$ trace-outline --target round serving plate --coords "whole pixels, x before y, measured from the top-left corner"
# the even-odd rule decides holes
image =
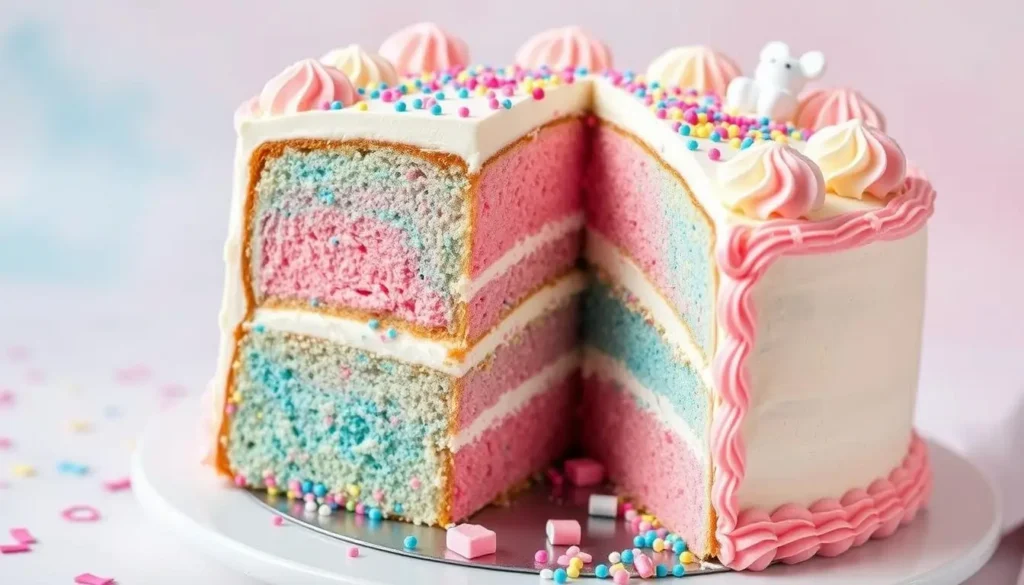
[[[154,420],[138,445],[133,460],[133,490],[150,516],[196,546],[196,550],[261,581],[293,585],[434,583],[512,585],[537,582],[542,566],[555,567],[554,560],[565,548],[547,545],[543,526],[548,518],[577,518],[583,529],[582,549],[594,556],[594,563],[605,562],[609,551],[632,548],[632,537],[622,521],[587,516],[588,490],[550,491],[547,486],[539,485],[503,506],[490,506],[470,519],[497,532],[498,553],[470,561],[446,550],[444,530],[338,512],[328,516],[306,513],[299,503],[234,488],[199,463],[196,435],[200,418],[197,402],[185,402]],[[761,573],[724,571],[716,564],[688,565],[687,576],[708,585],[783,583],[790,585],[885,585],[927,583],[942,585],[961,583],[983,566],[997,547],[1000,522],[1000,505],[988,480],[973,465],[938,444],[928,444],[935,477],[930,508],[886,540],[871,541],[836,558],[816,558],[794,566],[776,565]],[[533,554],[545,548],[552,560],[546,565],[534,564]],[[419,540],[415,550],[405,550],[402,540],[412,534]],[[654,558],[672,569],[672,556],[664,552]],[[360,556],[351,559],[346,553],[353,543],[361,547]],[[276,514],[289,520],[279,527],[271,521]]]

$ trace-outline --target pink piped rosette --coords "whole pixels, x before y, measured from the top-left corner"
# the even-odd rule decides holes
[[[259,97],[259,107],[263,115],[282,115],[322,109],[337,101],[343,106],[349,106],[360,100],[360,96],[350,80],[342,71],[313,59],[305,59],[294,64],[272,79],[265,85]]]
[[[824,176],[828,192],[843,197],[862,199],[865,194],[883,200],[902,189],[906,178],[907,162],[904,153],[894,140],[879,129],[868,125],[860,119],[855,119],[820,129],[808,141],[804,154],[816,163]]]
[[[517,50],[515,60],[516,64],[526,69],[535,70],[545,66],[557,71],[568,69],[586,68],[591,71],[604,71],[612,68],[612,54],[608,46],[580,27],[576,26],[569,26],[544,31],[531,38]]]
[[[648,83],[655,81],[666,87],[679,87],[696,90],[703,93],[712,93],[723,96],[730,82],[741,74],[740,68],[731,58],[706,46],[683,46],[670,49],[652,61],[648,68],[646,76]]]
[[[817,89],[806,92],[800,96],[796,119],[796,126],[804,128],[818,129],[856,119],[861,119],[866,125],[885,131],[887,122],[881,111],[864,97],[860,92],[850,88],[833,88],[829,89]]]
[[[445,31],[434,23],[418,23],[400,30],[386,39],[379,49],[379,54],[392,63],[400,74],[415,74],[460,69],[469,65],[469,46],[461,39]]]
[[[743,151],[722,165],[718,174],[720,196],[726,207],[750,217],[765,220],[775,217],[793,219],[804,217],[824,204],[825,192],[825,179],[816,164],[788,145],[771,141],[765,141]]]

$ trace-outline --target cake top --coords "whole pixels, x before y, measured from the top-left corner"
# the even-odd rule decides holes
[[[423,23],[402,29],[384,41],[378,54],[353,45],[329,51],[319,61],[309,59],[293,64],[268,82],[260,94],[243,104],[236,113],[236,125],[320,113],[331,116],[359,116],[361,112],[373,112],[381,125],[403,124],[421,134],[438,134],[427,120],[470,126],[501,117],[513,119],[523,103],[553,99],[562,101],[547,106],[555,116],[573,114],[572,87],[584,82],[614,87],[677,136],[676,140],[694,157],[723,208],[739,218],[755,221],[825,217],[848,210],[878,207],[903,186],[907,162],[899,146],[884,133],[885,120],[880,111],[858,92],[849,88],[819,89],[801,93],[805,83],[824,74],[825,58],[818,50],[797,54],[781,41],[766,44],[753,77],[745,77],[732,59],[707,47],[682,46],[670,49],[652,61],[645,74],[612,68],[613,58],[608,46],[580,27],[571,26],[543,31],[526,42],[516,53],[515,64],[502,67],[469,64],[469,51],[465,42],[433,24]],[[819,191],[818,178],[822,178],[827,200]]]

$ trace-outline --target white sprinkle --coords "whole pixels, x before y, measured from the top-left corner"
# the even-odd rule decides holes
[[[553,570],[549,569],[550,568],[546,568],[541,570],[540,575],[541,579],[548,580],[553,580],[554,576]]]

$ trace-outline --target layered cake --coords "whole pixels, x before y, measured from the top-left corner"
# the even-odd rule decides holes
[[[516,490],[572,447],[602,461],[616,487],[685,541],[691,553],[743,570],[837,554],[910,521],[931,492],[927,453],[912,429],[923,313],[926,224],[935,192],[919,173],[912,173],[877,109],[853,89],[801,91],[824,72],[824,57],[815,51],[796,56],[782,42],[767,45],[751,78],[732,59],[705,47],[675,47],[654,60],[644,74],[614,69],[609,47],[576,26],[546,31],[525,43],[509,67],[472,66],[466,43],[434,25],[421,23],[395,33],[376,54],[352,45],[289,66],[236,112],[237,145],[218,372],[212,383],[213,465],[238,485],[306,498],[330,512],[348,510],[443,527]]]

